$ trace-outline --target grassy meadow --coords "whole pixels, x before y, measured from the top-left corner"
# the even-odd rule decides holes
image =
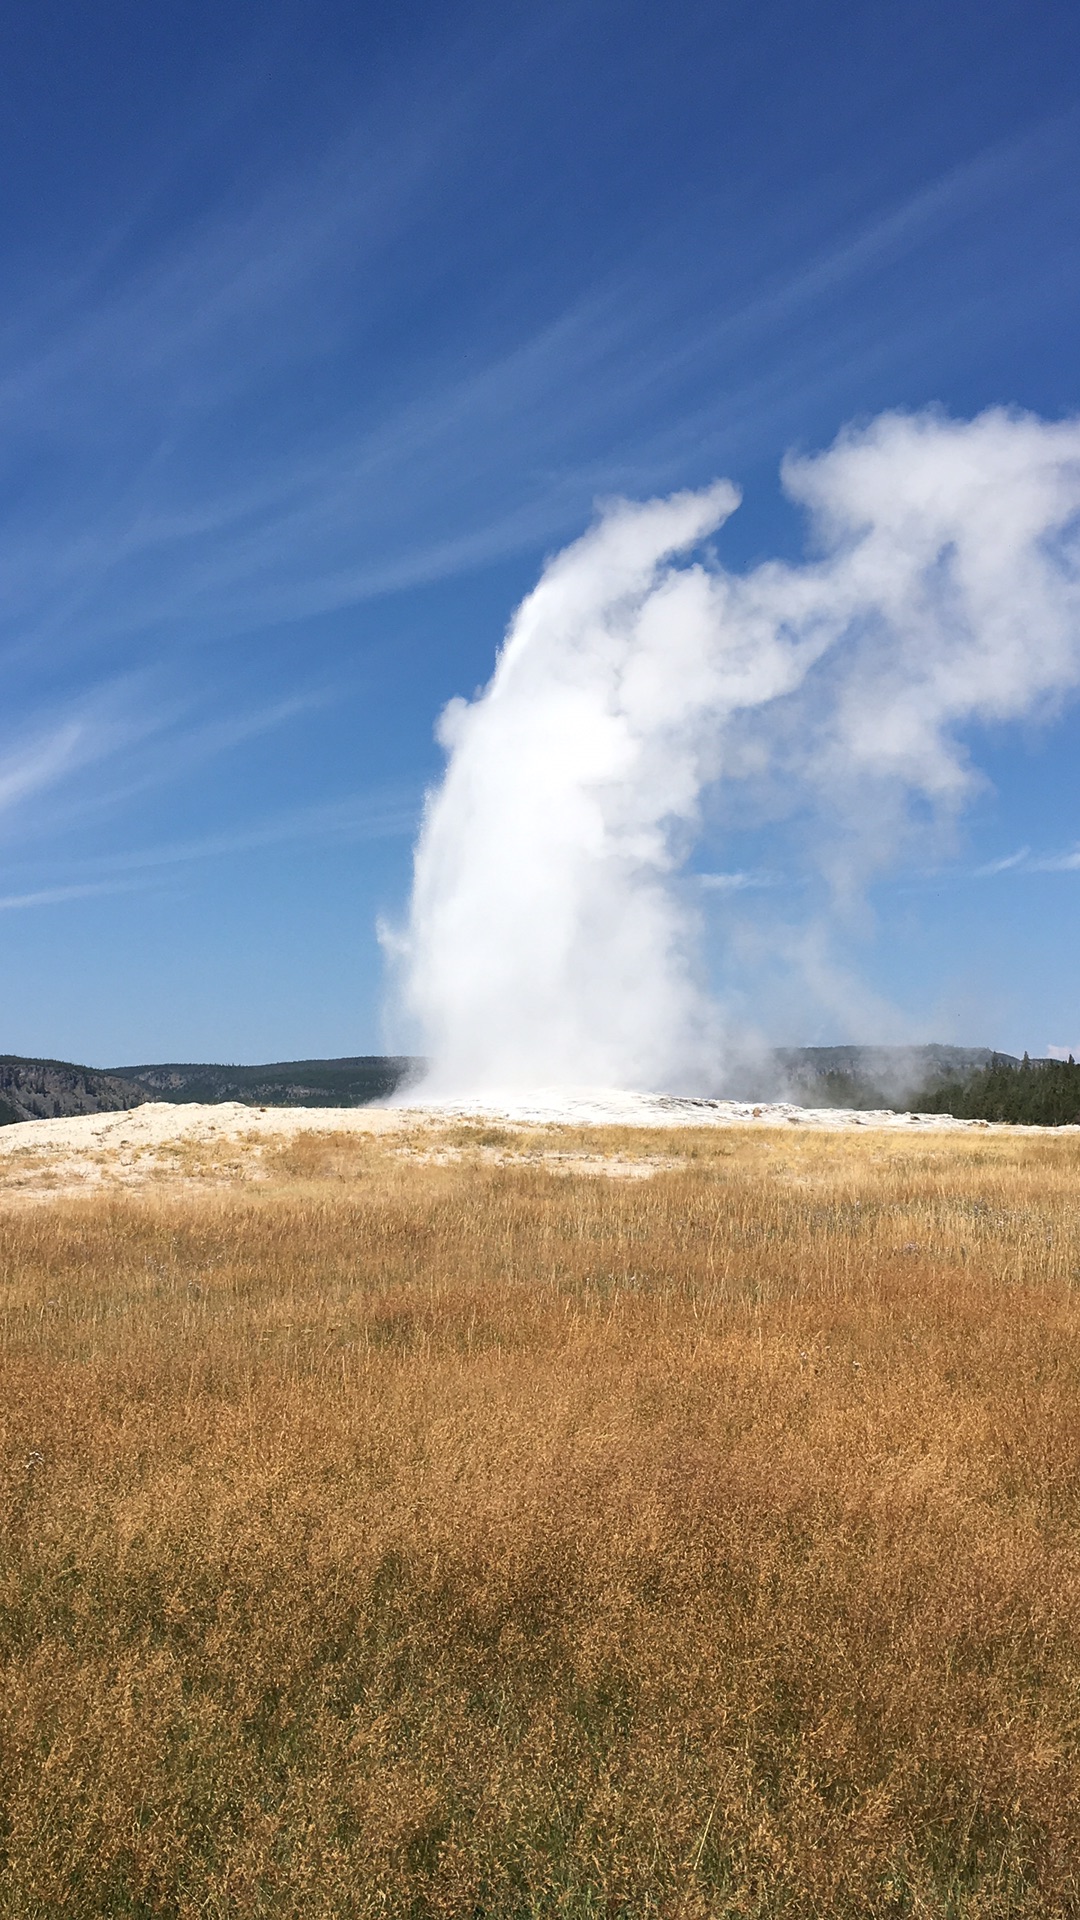
[[[0,1915],[431,1920],[744,1916],[1051,1916],[1080,1913],[1080,1137],[533,1130],[465,1126],[146,1156],[138,1181],[79,1196],[40,1160],[9,1156],[0,1189]]]

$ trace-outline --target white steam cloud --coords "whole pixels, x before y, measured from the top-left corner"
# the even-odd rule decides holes
[[[515,615],[489,685],[473,702],[451,701],[438,726],[449,759],[442,783],[429,797],[417,847],[409,923],[395,946],[405,1005],[423,1033],[431,1089],[454,1094],[590,1084],[641,1088],[716,1083],[725,1045],[723,1016],[699,983],[697,914],[683,872],[705,805],[733,821],[791,815],[802,822],[805,855],[827,879],[838,906],[928,824],[954,813],[976,783],[963,743],[964,727],[1049,711],[1080,682],[1080,425],[994,410],[963,423],[934,414],[888,415],[844,433],[826,453],[785,463],[784,488],[810,514],[813,556],[800,565],[772,561],[737,575],[709,555],[690,558],[739,504],[729,482],[643,504],[615,501],[587,534],[554,558]]]

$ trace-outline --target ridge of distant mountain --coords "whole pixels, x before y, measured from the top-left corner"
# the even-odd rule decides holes
[[[920,1067],[931,1064],[948,1071],[967,1071],[990,1064],[994,1060],[1012,1060],[1016,1057],[985,1047],[968,1047],[938,1043],[916,1043],[885,1046],[855,1044],[774,1049],[776,1057],[782,1061],[797,1061],[828,1070],[865,1070],[875,1059],[887,1063],[917,1063]]]
[[[40,1119],[125,1110],[152,1101],[215,1103],[232,1100],[256,1106],[359,1106],[384,1097],[418,1073],[423,1063],[406,1057],[369,1056],[273,1063],[246,1067],[213,1063],[160,1063],[101,1070],[70,1062],[21,1056],[0,1056],[0,1125]]]
[[[0,1056],[0,1125],[43,1118],[122,1110],[152,1101],[215,1103],[232,1100],[255,1106],[351,1107],[382,1099],[420,1077],[424,1062],[413,1057],[376,1055],[279,1062],[247,1066],[216,1063],[150,1063],[100,1070],[69,1062],[18,1056]],[[929,1044],[903,1047],[838,1046],[776,1049],[744,1067],[722,1091],[736,1098],[789,1099],[805,1105],[863,1108],[903,1107],[944,1094],[992,1068],[1018,1067],[1015,1058],[988,1049]]]
[[[799,1098],[809,1105],[880,1107],[902,1102],[917,1090],[931,1090],[964,1078],[1000,1057],[988,1049],[932,1045],[900,1047],[841,1046],[774,1050],[745,1071],[747,1098]],[[384,1098],[421,1074],[423,1061],[407,1057],[361,1056],[337,1059],[293,1061],[251,1066],[184,1063],[142,1064],[109,1069],[116,1076],[148,1089],[147,1097],[179,1102],[236,1100],[257,1105],[353,1106]]]
[[[251,1105],[348,1107],[363,1105],[387,1096],[421,1070],[423,1062],[402,1056],[359,1056],[282,1062],[243,1066],[208,1063],[172,1063],[146,1064],[110,1069],[109,1073],[144,1089],[142,1098],[180,1103],[215,1103],[232,1100]]]
[[[1019,1066],[1015,1057],[987,1048],[928,1043],[896,1046],[840,1046],[775,1049],[771,1056],[774,1097],[785,1087],[788,1097],[804,1104],[868,1109],[904,1107],[968,1080],[971,1076],[997,1064]],[[761,1091],[753,1097],[769,1097]]]

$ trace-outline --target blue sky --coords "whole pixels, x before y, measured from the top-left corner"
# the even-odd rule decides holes
[[[431,728],[444,701],[485,681],[508,616],[550,552],[584,529],[596,499],[736,479],[745,501],[721,536],[729,566],[798,551],[802,528],[777,483],[784,450],[825,446],[848,419],[934,401],[961,415],[1003,400],[1055,418],[1080,409],[1080,15],[1066,4],[639,4],[455,5],[47,4],[8,12],[0,31],[3,307],[0,311],[0,996],[3,1049],[114,1064],[154,1059],[252,1060],[374,1051],[384,1044],[377,914],[402,912],[421,795],[441,765]],[[857,964],[913,1035],[1025,1048],[1080,1044],[1080,796],[1076,710],[971,742],[988,780],[956,843],[934,868],[897,872],[874,890]]]

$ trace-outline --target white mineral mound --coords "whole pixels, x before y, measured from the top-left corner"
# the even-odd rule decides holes
[[[881,1129],[925,1132],[986,1129],[986,1122],[955,1119],[947,1115],[802,1107],[784,1102],[751,1103],[588,1088],[571,1090],[552,1088],[527,1093],[419,1100],[392,1106],[259,1108],[234,1102],[215,1104],[148,1103],[126,1111],[32,1121],[0,1128],[0,1154],[35,1152],[109,1153],[166,1147],[170,1142],[285,1137],[304,1132],[388,1132],[458,1118],[522,1125],[621,1126],[648,1128],[725,1127],[793,1127],[830,1130]]]
[[[987,1122],[956,1119],[949,1115],[834,1108],[809,1108],[786,1102],[748,1102],[591,1088],[571,1089],[549,1088],[530,1092],[431,1098],[396,1109],[417,1116],[489,1119],[521,1124],[588,1126],[684,1127],[793,1126],[835,1130],[869,1127],[919,1131],[985,1129]]]

